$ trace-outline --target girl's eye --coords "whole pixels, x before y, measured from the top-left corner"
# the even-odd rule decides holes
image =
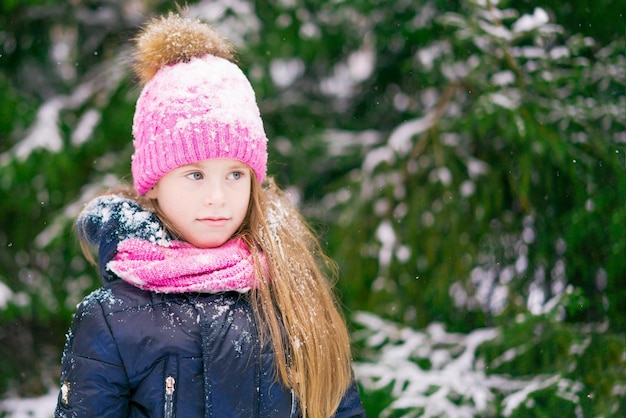
[[[201,180],[203,177],[201,173],[199,172],[193,172],[189,174],[186,177],[192,180]]]
[[[236,172],[232,172],[229,177],[234,180],[239,180],[243,175],[243,173],[239,171],[234,171]]]

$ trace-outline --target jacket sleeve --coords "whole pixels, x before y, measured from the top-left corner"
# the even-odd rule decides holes
[[[108,290],[100,289],[85,298],[78,307],[70,329],[68,333],[62,360],[61,386],[54,418],[77,418],[82,417],[119,418],[128,416],[129,383],[119,355],[118,349],[110,330],[102,306],[111,297]]]
[[[348,389],[341,402],[334,417],[337,418],[348,418],[355,417],[362,418],[366,417],[366,413],[363,405],[361,401],[356,381],[353,380],[352,384]]]

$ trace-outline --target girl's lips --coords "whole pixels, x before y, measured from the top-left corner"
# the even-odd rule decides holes
[[[224,226],[228,222],[228,218],[220,217],[210,217],[206,218],[202,218],[198,219],[201,223],[206,225],[215,227]]]

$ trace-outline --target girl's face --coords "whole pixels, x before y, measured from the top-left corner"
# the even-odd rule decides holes
[[[178,167],[162,177],[154,187],[146,193],[146,197],[157,200],[160,211],[180,238],[197,247],[208,248],[220,246],[230,239],[240,226],[246,217],[250,200],[252,175],[251,170],[246,164],[234,159],[208,159],[197,163]]]

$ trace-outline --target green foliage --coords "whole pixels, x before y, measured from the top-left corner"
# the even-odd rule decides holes
[[[564,314],[572,304],[578,304],[578,293],[570,289],[562,297],[551,300],[543,313],[519,315],[516,319],[493,328],[477,329],[468,334],[454,334],[435,324],[418,331],[360,312],[354,319],[360,326],[354,334],[360,354],[356,361],[356,374],[362,383],[369,410],[377,412],[376,416],[422,417],[472,416],[491,417],[616,416],[626,401],[625,383],[626,369],[626,337],[606,332],[606,325],[584,326],[563,322]]]
[[[392,384],[390,384],[379,390],[372,392],[360,387],[360,393],[367,395],[363,397],[363,404],[368,414],[372,416],[376,416],[380,417],[382,413],[390,403],[392,403],[394,398],[392,394]]]
[[[313,221],[341,272],[338,288],[347,311],[366,310],[427,333],[441,323],[450,335],[477,335],[484,326],[499,330],[500,335],[476,351],[492,373],[547,384],[529,395],[509,416],[554,416],[554,411],[597,416],[625,409],[624,337],[626,318],[623,312],[626,238],[622,232],[626,219],[626,122],[624,36],[619,15],[588,4],[545,3],[547,20],[534,3],[526,0],[457,2],[453,0],[317,2],[302,0],[272,4],[258,0],[232,4],[214,1],[189,1],[191,12],[208,16],[239,48],[241,64],[254,85],[270,140],[270,172],[281,185],[298,191],[306,215]],[[0,114],[0,249],[0,388],[36,395],[54,384],[64,334],[75,306],[100,280],[82,256],[71,228],[82,203],[95,193],[129,180],[132,114],[139,89],[128,70],[128,45],[137,27],[150,15],[172,9],[172,2],[69,2],[35,0],[3,3],[0,9],[0,88],[4,110]],[[387,408],[400,394],[391,382],[366,395],[365,402],[371,415],[412,416],[424,409]],[[355,335],[358,361],[374,360],[399,343],[392,339],[370,346],[360,339],[358,323]],[[423,371],[436,372],[437,364],[431,356],[413,356],[410,361]],[[36,368],[46,377],[23,384],[20,375]],[[473,402],[453,391],[448,400],[458,406]],[[494,394],[494,405],[507,398],[504,392]],[[558,376],[557,381],[541,380],[544,374]],[[616,0],[598,3],[615,9]],[[505,414],[494,406],[487,414]]]
[[[625,402],[623,390],[624,380],[626,376],[626,339],[623,334],[607,333],[606,324],[585,325],[573,324],[561,321],[566,312],[576,308],[580,303],[580,294],[576,292],[567,292],[551,309],[540,315],[525,315],[517,318],[515,322],[506,326],[501,338],[484,345],[481,352],[490,366],[490,373],[503,374],[514,376],[528,376],[540,370],[542,374],[556,374],[564,381],[572,382],[568,391],[564,390],[565,386],[559,383],[532,394],[512,416],[553,416],[556,411],[571,411],[566,416],[579,415],[580,410],[584,416],[612,416]]]
[[[624,90],[623,39],[604,47],[576,34],[564,39],[562,28],[541,20],[549,15],[536,10],[532,18],[490,2],[468,4],[458,12],[441,13],[425,27],[442,35],[418,46],[418,53],[395,65],[407,68],[409,62],[423,80],[419,91],[397,89],[396,93],[413,112],[392,109],[384,115],[402,114],[411,118],[385,134],[389,139],[365,154],[364,165],[333,186],[351,197],[335,204],[339,228],[335,228],[331,248],[345,267],[348,278],[368,273],[370,280],[352,282],[345,285],[349,294],[371,294],[364,306],[423,327],[432,320],[452,321],[452,326],[467,330],[476,326],[481,316],[525,311],[533,287],[545,301],[571,283],[583,290],[589,304],[570,319],[600,321],[609,316],[612,330],[623,330],[624,318],[620,313],[623,285],[608,282],[623,276],[623,263],[611,261],[624,241],[614,220],[625,204],[623,195],[614,191],[624,189],[624,142],[624,97],[614,92]],[[360,245],[344,245],[344,237],[359,229]],[[362,268],[371,262],[378,265],[366,273]],[[450,305],[463,309],[461,316]],[[467,322],[466,309],[473,315]]]
[[[573,2],[564,2],[557,0],[542,0],[541,6],[552,12],[556,17],[557,22],[565,27],[570,35],[579,33],[590,36],[604,44],[609,43],[625,31],[623,17],[624,4],[623,0],[584,0]],[[536,2],[531,0],[513,0],[509,2],[512,7],[526,13],[530,13],[538,6]]]
[[[554,395],[554,388],[550,388],[535,392],[529,400],[512,414],[510,416],[514,418],[533,418],[537,417],[546,418],[552,417],[556,414],[564,416],[576,416],[576,407],[574,403],[570,401]]]

